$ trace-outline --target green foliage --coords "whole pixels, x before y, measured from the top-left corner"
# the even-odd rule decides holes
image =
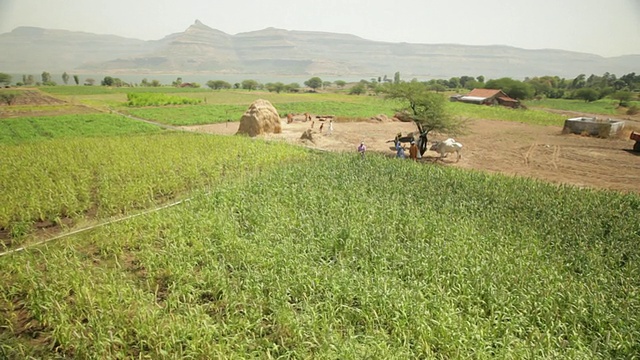
[[[304,85],[311,88],[311,89],[316,90],[319,88],[321,88],[323,83],[322,79],[318,77],[312,77],[304,82]]]
[[[434,131],[442,133],[455,133],[459,131],[463,128],[463,123],[457,118],[451,116],[446,105],[445,99],[442,95],[428,91],[426,84],[415,81],[409,83],[391,84],[385,87],[385,98],[399,101],[403,103],[403,107],[400,111],[406,112],[409,116],[418,126],[422,134],[426,137],[429,132]]]
[[[191,105],[199,103],[203,101],[200,99],[185,97],[174,96],[161,93],[127,93],[127,105],[139,107],[144,106],[155,106],[178,105]]]
[[[23,117],[0,120],[0,144],[18,144],[43,140],[60,139],[68,139],[84,137],[100,137],[133,134],[149,134],[163,131],[159,127],[120,116],[108,114],[87,114],[83,115],[69,115],[42,117]]]
[[[0,145],[3,157],[0,167],[0,205],[0,228],[11,228],[17,223],[51,220],[67,217],[80,218],[91,209],[100,217],[106,217],[145,208],[189,190],[198,189],[216,182],[222,176],[227,175],[237,177],[251,169],[283,161],[288,158],[299,156],[305,152],[302,148],[292,148],[282,144],[267,144],[240,137],[232,138],[176,132],[130,136],[105,136],[117,132],[103,126],[104,135],[94,138],[79,138],[81,130],[72,135],[58,135],[56,139],[48,141],[33,141],[16,145]],[[85,123],[83,127],[89,130],[91,123]],[[61,126],[59,132],[63,132],[65,127]]]
[[[76,85],[79,85],[79,76],[77,75],[73,75],[73,78]]]
[[[366,88],[364,84],[362,83],[358,83],[350,88],[348,92],[349,95],[360,95],[366,93]]]
[[[503,91],[509,96],[515,99],[522,100],[532,98],[535,92],[533,87],[527,83],[509,78],[502,78],[495,80],[490,80],[486,82],[484,88],[491,89],[498,89]]]
[[[344,88],[345,84],[346,86],[346,81],[342,80],[335,80],[334,83],[338,88]]]
[[[0,73],[0,84],[10,84],[12,79],[12,77],[8,74],[4,73]]]
[[[47,343],[18,339],[11,330],[1,333],[10,358],[47,357],[102,358],[334,358],[347,359],[568,358],[592,359],[633,358],[640,350],[636,339],[640,328],[639,223],[634,220],[640,207],[639,195],[583,190],[528,180],[436,166],[421,166],[370,155],[364,162],[354,154],[341,155],[327,154],[274,169],[269,165],[251,177],[231,172],[254,166],[254,158],[277,160],[269,145],[248,141],[216,153],[210,137],[185,137],[147,147],[143,141],[135,143],[155,158],[160,150],[162,159],[139,171],[132,165],[115,172],[124,179],[136,176],[144,184],[168,171],[165,182],[200,169],[229,151],[228,163],[230,180],[178,206],[100,228],[33,250],[1,257],[0,296],[6,309],[0,314],[9,325],[14,314],[29,317]],[[117,154],[115,163],[148,164],[133,151]],[[172,173],[172,168],[193,157],[201,160]],[[131,146],[120,143],[109,144],[105,152]],[[397,179],[421,179],[408,186]],[[217,163],[210,173],[219,174],[224,167]],[[189,156],[165,157],[187,151]],[[203,143],[191,149],[193,140]]]
[[[274,83],[269,83],[265,84],[265,88],[270,92],[274,92],[279,93],[285,90],[286,89],[285,85],[281,82],[276,82]]]
[[[260,84],[255,80],[249,79],[247,80],[243,80],[241,84],[241,88],[247,90],[256,90]]]
[[[16,92],[12,92],[0,91],[0,102],[2,102],[6,104],[7,105],[12,105],[15,101],[20,95],[20,93]]]
[[[137,117],[151,120],[165,124],[180,126],[206,124],[224,122],[231,120],[238,121],[248,106],[234,105],[202,105],[198,106],[191,106],[163,108],[152,107],[148,108],[132,108],[127,110],[128,113]]]
[[[44,71],[41,75],[42,83],[43,84],[45,85],[52,82],[51,74],[48,72]]]
[[[577,90],[576,90],[573,96],[574,98],[583,100],[586,102],[591,102],[599,99],[599,92],[592,88],[581,88]]]
[[[536,109],[516,109],[500,106],[481,106],[459,102],[447,102],[448,111],[455,116],[465,119],[484,119],[508,121],[519,122],[536,125],[555,126],[563,126],[566,116]],[[537,106],[535,101],[527,102],[527,106],[533,108]],[[547,102],[543,101],[543,104]]]
[[[67,85],[70,77],[68,73],[67,75],[67,72],[63,72],[62,77],[62,79],[65,85]]]
[[[619,102],[618,106],[627,106],[627,105],[632,98],[632,93],[629,91],[618,91],[612,94],[611,93],[611,98],[618,100]]]
[[[525,102],[525,106],[532,108],[565,110],[585,113],[615,115],[616,113],[616,102],[609,99],[602,99],[587,103],[583,101],[570,99],[542,99],[540,100],[534,100]]]
[[[231,84],[225,81],[221,80],[208,80],[206,84],[208,87],[214,90],[229,89],[231,89]]]

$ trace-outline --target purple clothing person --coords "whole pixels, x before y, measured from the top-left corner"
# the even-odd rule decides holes
[[[357,150],[361,155],[363,159],[365,156],[366,148],[366,144],[365,146],[364,142],[361,142],[357,149]]]

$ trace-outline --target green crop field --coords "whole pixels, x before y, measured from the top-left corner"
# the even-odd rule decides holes
[[[639,223],[635,220],[640,206],[639,196],[550,185],[535,181],[404,162],[373,155],[363,160],[354,154],[317,154],[286,165],[270,165],[251,176],[229,178],[207,193],[195,192],[191,201],[164,210],[78,234],[43,247],[0,257],[0,300],[4,330],[0,333],[1,353],[10,358],[36,357],[111,358],[416,358],[632,358],[639,353],[640,319]],[[237,166],[252,166],[251,157],[239,160]]]
[[[609,99],[602,99],[591,102],[586,102],[582,100],[552,99],[544,99],[542,100],[535,100],[527,101],[526,105],[531,107],[561,110],[587,113],[609,115],[618,115],[620,111],[617,100]],[[628,105],[633,105],[640,106],[640,101],[630,101]]]
[[[562,115],[556,114],[541,110],[523,109],[515,109],[499,106],[486,106],[457,102],[449,102],[448,108],[452,114],[464,118],[486,119],[508,121],[513,121],[537,125],[545,125],[562,126],[567,117]]]
[[[162,131],[159,127],[112,114],[85,114],[81,115],[66,115],[43,117],[22,117],[7,119],[0,119],[0,144],[15,144],[50,139],[88,137],[98,137],[131,134],[147,134]]]
[[[237,136],[218,136],[166,130],[112,113],[0,119],[0,359],[126,359],[250,358],[429,359],[634,359],[640,354],[640,195],[578,188],[369,154],[363,159],[356,154],[322,153],[287,144]],[[286,112],[334,115],[345,121],[383,114],[392,115],[398,105],[373,96],[350,96],[342,94],[278,94],[236,91],[165,91],[165,95],[204,100],[200,105],[127,107],[127,92],[97,92],[92,86],[61,90],[54,96],[116,110],[168,124],[210,123],[238,116],[257,98],[269,99],[283,116]],[[452,115],[464,118],[481,118],[559,126],[564,118],[539,110],[515,110],[448,102]],[[55,234],[69,235],[37,246]]]
[[[15,235],[27,233],[31,224],[41,221],[60,223],[64,218],[81,219],[88,213],[94,213],[101,217],[130,213],[132,210],[143,209],[194,189],[203,189],[215,183],[223,176],[246,173],[246,169],[256,169],[273,162],[280,162],[289,157],[296,157],[305,152],[299,148],[286,148],[281,144],[259,143],[243,137],[231,138],[169,131],[164,134],[114,136],[98,138],[80,137],[73,138],[65,137],[48,141],[33,141],[15,145],[0,145],[3,161],[0,165],[0,179],[6,179],[0,189],[0,227]],[[59,129],[64,132],[72,129]]]

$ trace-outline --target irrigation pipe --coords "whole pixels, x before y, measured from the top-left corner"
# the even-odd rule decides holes
[[[140,216],[155,212],[175,206],[187,201],[189,201],[193,198],[187,198],[152,209],[147,210],[134,214],[114,219],[90,226],[81,228],[40,241],[0,253],[0,257],[14,253],[20,252],[28,249],[37,246],[73,235],[108,225],[127,220]]]

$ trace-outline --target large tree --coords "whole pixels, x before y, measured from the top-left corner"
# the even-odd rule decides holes
[[[322,87],[323,83],[322,79],[318,77],[313,77],[304,82],[304,86],[305,85],[311,88],[315,91],[317,89]]]
[[[425,153],[429,132],[436,131],[440,133],[453,134],[460,132],[464,126],[463,122],[449,114],[446,108],[446,101],[443,95],[429,91],[426,84],[416,81],[408,82],[389,85],[385,87],[385,98],[399,101],[402,107],[400,110],[406,114],[406,116],[414,122],[418,128],[420,135],[420,151],[421,155]]]

